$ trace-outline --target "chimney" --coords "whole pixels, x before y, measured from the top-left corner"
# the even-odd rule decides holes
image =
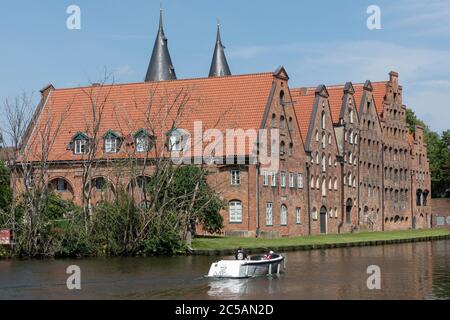
[[[394,71],[391,71],[389,74],[389,81],[391,84],[394,91],[397,91],[398,89],[398,73]]]
[[[50,93],[51,91],[55,90],[54,86],[52,84],[48,84],[48,85],[44,87],[44,88],[40,90],[42,100],[45,101]]]

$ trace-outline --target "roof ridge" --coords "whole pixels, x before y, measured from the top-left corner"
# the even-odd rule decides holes
[[[175,79],[159,81],[155,81],[147,82],[143,81],[139,82],[119,83],[100,85],[102,86],[88,85],[72,87],[56,88],[55,87],[55,91],[70,90],[89,88],[107,87],[122,86],[128,86],[142,84],[140,85],[145,85],[165,83],[175,82],[196,81],[204,80],[213,81],[219,81],[223,79],[232,78],[257,76],[261,76],[268,75],[273,76],[273,72],[261,72],[257,73],[239,74],[234,75],[230,75],[218,77],[205,77],[193,78]]]

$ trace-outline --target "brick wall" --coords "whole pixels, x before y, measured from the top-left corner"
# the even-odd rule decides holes
[[[433,228],[438,227],[445,227],[450,230],[450,198],[433,198],[432,200],[431,198],[432,226]]]

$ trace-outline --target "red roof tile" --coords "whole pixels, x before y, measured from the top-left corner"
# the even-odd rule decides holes
[[[306,142],[308,130],[312,113],[315,96],[315,89],[313,90],[310,88],[306,89],[302,88],[292,89],[291,92],[292,98],[294,102],[294,108],[296,115],[298,123],[304,142]]]

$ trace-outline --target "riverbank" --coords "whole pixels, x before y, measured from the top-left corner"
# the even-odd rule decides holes
[[[212,237],[203,237],[194,239],[192,243],[192,255],[232,255],[237,248],[241,247],[245,249],[250,253],[258,253],[265,252],[270,249],[276,251],[293,251],[302,250],[323,249],[343,247],[368,246],[398,243],[439,240],[444,239],[450,239],[450,230],[442,229],[425,229],[421,230],[408,230],[396,231],[374,232],[367,232],[344,234],[317,235],[301,237],[277,238],[273,239],[263,238]]]

